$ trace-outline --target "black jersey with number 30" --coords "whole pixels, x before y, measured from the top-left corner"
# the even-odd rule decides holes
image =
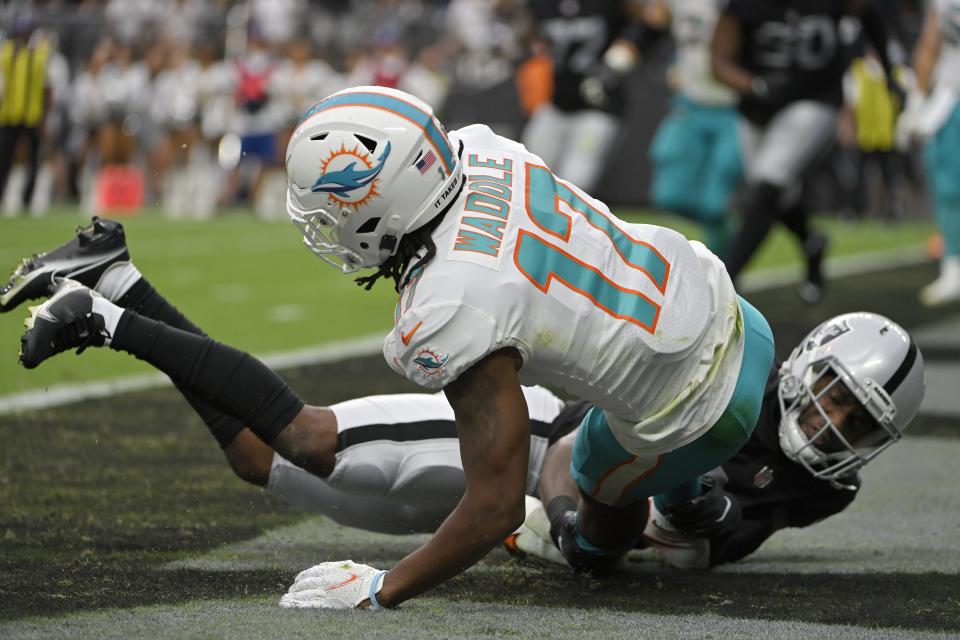
[[[583,99],[579,87],[586,76],[595,71],[608,47],[629,22],[622,0],[530,0],[529,8],[536,22],[540,36],[548,42],[554,67],[555,84],[553,102],[560,109],[566,111],[577,111],[590,108]],[[612,96],[609,111],[622,108],[621,96]]]
[[[812,100],[838,106],[842,104],[842,78],[849,62],[848,53],[841,37],[840,20],[849,12],[848,3],[843,0],[728,0],[726,12],[733,15],[739,24],[742,40],[740,51],[740,64],[753,74],[789,88],[780,104],[763,103],[748,96],[741,102],[741,110],[748,119],[763,124],[786,103],[801,100]]]

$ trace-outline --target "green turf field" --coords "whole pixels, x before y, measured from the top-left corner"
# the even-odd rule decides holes
[[[149,212],[124,221],[131,253],[142,273],[199,326],[221,341],[258,354],[283,351],[386,332],[391,327],[394,293],[385,281],[369,292],[362,291],[348,278],[323,264],[300,245],[298,232],[287,222],[263,222],[241,212],[210,221],[174,221]],[[150,369],[131,358],[97,350],[81,360],[63,356],[27,373],[16,364],[16,356],[26,308],[0,316],[0,396],[29,389],[40,389],[58,383],[83,382],[146,372]],[[75,226],[88,220],[74,212],[60,211],[41,219],[0,219],[0,271],[12,270],[21,258],[58,245],[71,237]],[[823,221],[833,243],[833,255],[842,256],[891,248],[917,252],[934,227],[926,221],[895,224],[869,223],[848,224]],[[793,241],[778,229],[751,267],[755,270],[797,263],[800,255]],[[625,210],[618,212],[628,219],[672,226],[695,238],[698,230],[682,219]]]

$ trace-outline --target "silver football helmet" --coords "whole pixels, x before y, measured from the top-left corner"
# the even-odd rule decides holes
[[[306,246],[323,260],[346,273],[362,268],[382,265],[396,251],[401,237],[429,222],[458,196],[462,170],[458,152],[428,105],[410,94],[383,87],[354,87],[334,93],[309,109],[293,132],[285,157],[288,176],[287,214],[301,231]]]
[[[778,394],[782,414],[779,430],[780,446],[790,459],[801,464],[816,477],[842,487],[839,479],[860,468],[902,437],[903,431],[918,412],[925,389],[923,358],[919,350],[905,330],[885,317],[873,313],[859,312],[837,316],[814,328],[781,367]],[[831,421],[821,402],[837,384],[843,384],[876,422],[876,426],[854,439]],[[810,407],[815,408],[822,420],[822,426],[812,433],[801,428],[801,414]],[[828,451],[821,443],[826,441],[833,443]]]

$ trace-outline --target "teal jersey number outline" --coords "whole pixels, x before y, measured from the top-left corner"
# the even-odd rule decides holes
[[[514,261],[519,270],[543,293],[548,293],[552,281],[556,279],[572,290],[588,298],[595,305],[613,317],[634,323],[652,334],[656,329],[661,306],[638,290],[623,287],[609,279],[595,266],[583,262],[567,251],[543,237],[522,229],[518,235]],[[563,202],[609,239],[614,250],[626,264],[642,273],[661,293],[665,293],[670,271],[670,264],[653,246],[630,237],[609,218],[586,202],[580,195],[559,180],[545,167],[526,163],[526,179],[525,210],[534,224],[548,235],[569,243],[573,224],[570,216],[560,211],[559,203]]]

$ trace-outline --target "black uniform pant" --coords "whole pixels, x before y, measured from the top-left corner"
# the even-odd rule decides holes
[[[18,141],[25,138],[28,157],[27,164],[28,174],[23,196],[23,203],[24,207],[28,206],[32,198],[39,168],[40,138],[40,126],[30,127],[22,125],[0,126],[0,201],[2,201],[6,188],[9,175],[16,153]]]

